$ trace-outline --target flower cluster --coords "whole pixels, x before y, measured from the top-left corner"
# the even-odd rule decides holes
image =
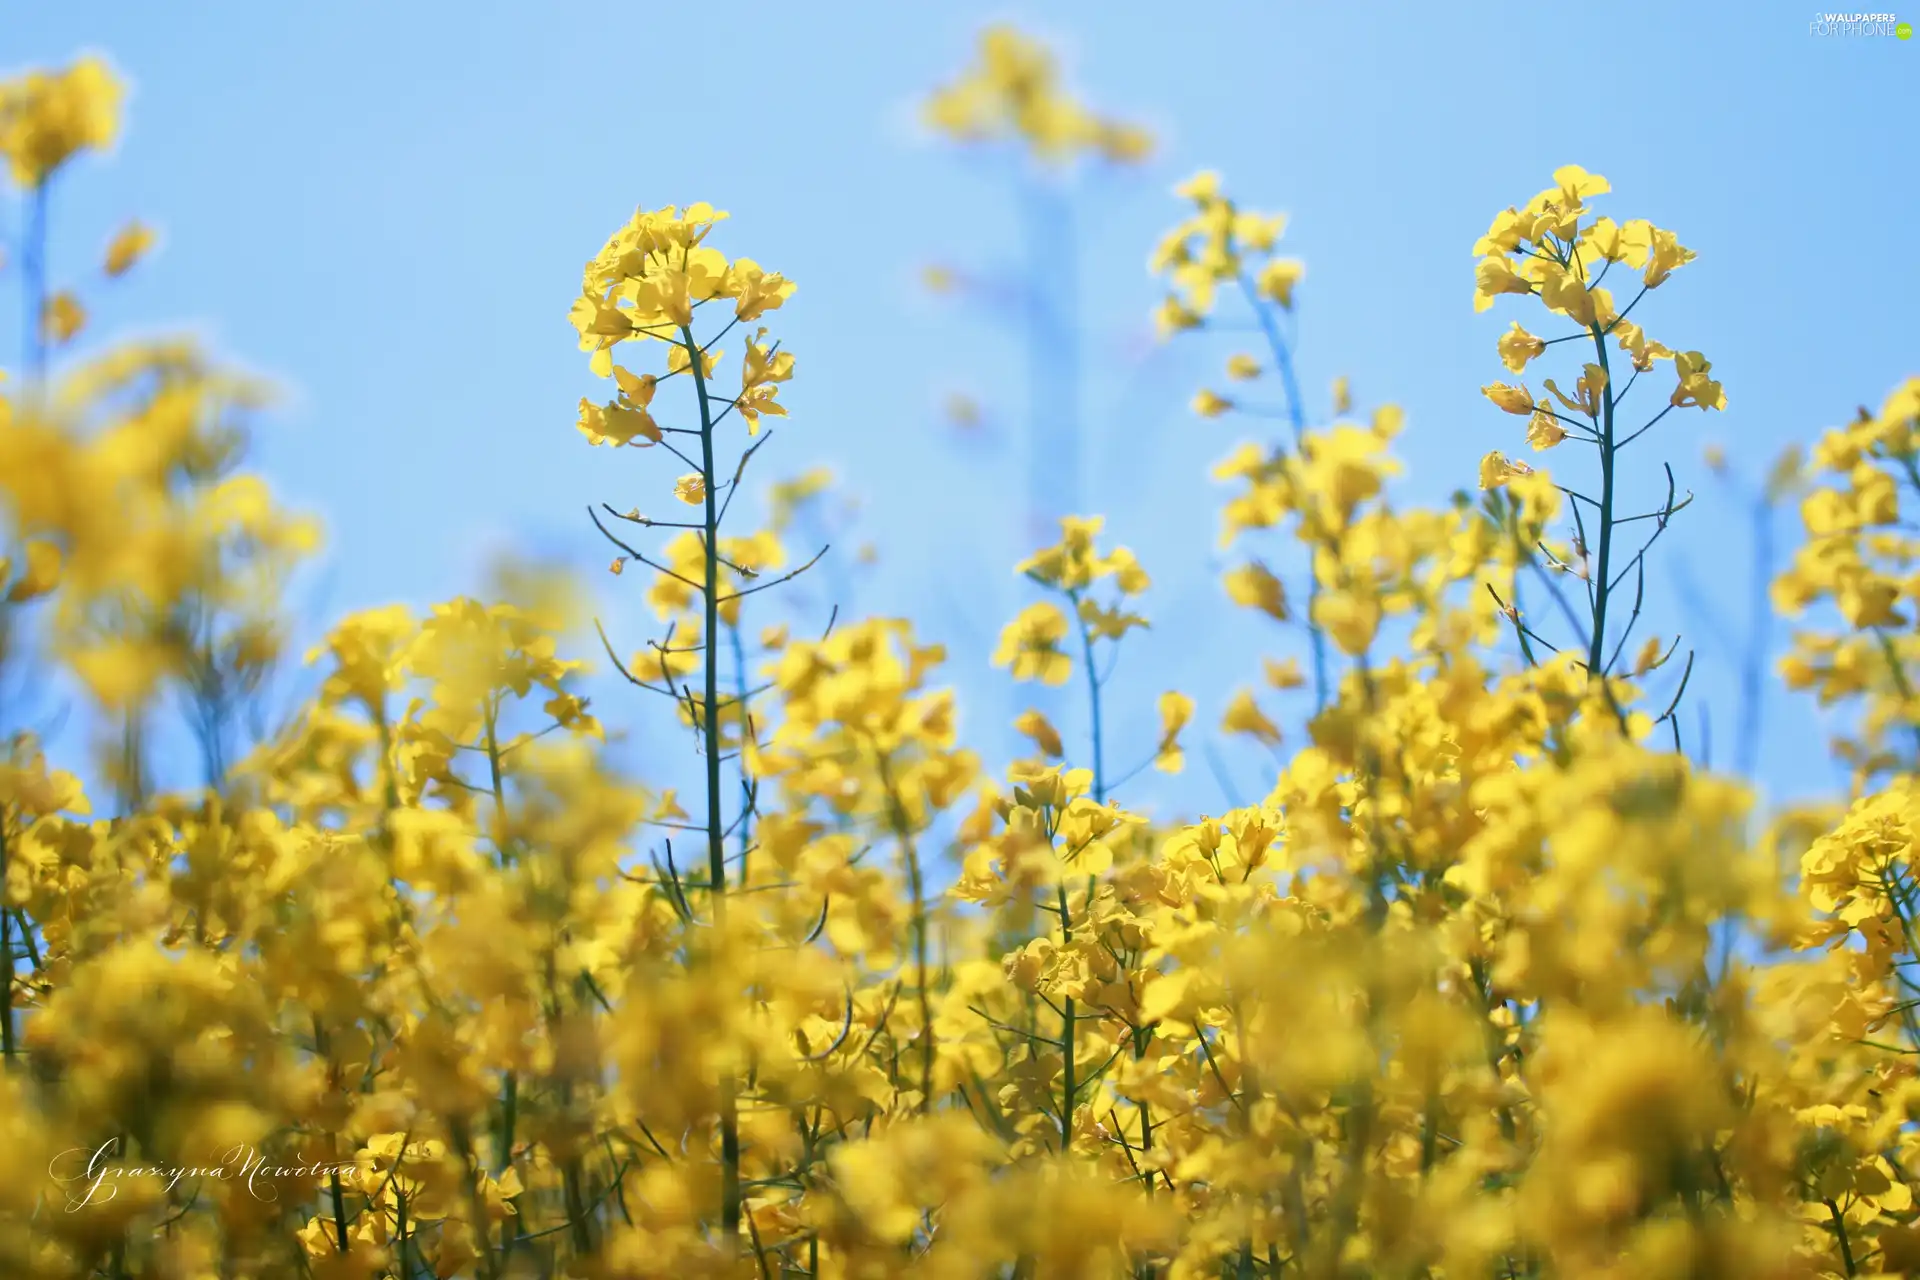
[[[1304,264],[1297,259],[1272,256],[1288,220],[1283,214],[1263,214],[1242,210],[1221,192],[1219,174],[1206,170],[1177,186],[1176,195],[1195,204],[1195,213],[1164,235],[1150,258],[1150,271],[1168,278],[1171,288],[1155,317],[1161,335],[1198,327],[1213,313],[1221,288],[1269,301],[1288,311],[1293,307],[1294,290],[1304,273]],[[1228,363],[1228,376],[1243,380],[1260,376],[1260,366],[1253,357],[1237,353]],[[1217,416],[1230,402],[1205,390],[1194,402],[1202,416]]]
[[[0,86],[0,153],[5,156],[15,185],[33,191],[44,187],[53,174],[78,153],[110,147],[118,134],[123,85],[100,58],[88,56],[59,71],[33,70]]]
[[[1090,153],[1116,164],[1136,164],[1146,159],[1153,149],[1153,136],[1140,126],[1096,113],[1073,99],[1062,89],[1052,53],[1011,27],[995,26],[982,33],[977,63],[952,84],[943,87],[930,98],[923,112],[928,125],[943,135],[968,144],[1013,137],[1044,163],[1059,164]]]
[[[694,312],[716,301],[732,301],[733,324],[751,322],[780,307],[793,293],[793,283],[746,258],[730,260],[703,242],[726,214],[703,203],[682,210],[673,206],[654,212],[637,211],[585,268],[581,295],[569,314],[596,375],[614,378],[618,395],[608,404],[580,401],[579,429],[593,445],[659,444],[663,433],[649,409],[661,378],[690,374],[702,405],[723,403],[757,433],[761,415],[785,416],[785,408],[777,401],[778,386],[792,376],[793,356],[768,343],[765,326],[746,339],[738,395],[728,400],[710,383],[723,353],[714,349],[718,334],[703,343],[694,338]],[[614,348],[624,343],[657,341],[666,345],[665,374],[637,374],[615,363]]]
[[[792,284],[706,243],[722,215],[703,205],[636,214],[589,264],[571,319],[612,400],[581,402],[587,441],[670,452],[680,520],[605,501],[592,510],[619,579],[664,631],[624,660],[596,622],[619,692],[664,697],[699,747],[692,786],[652,784],[617,764],[577,646],[590,600],[554,567],[507,562],[479,595],[357,612],[327,628],[291,712],[242,726],[281,663],[284,583],[316,535],[244,467],[258,389],[172,342],[23,370],[0,393],[0,674],[9,689],[70,674],[101,736],[94,760],[63,760],[23,721],[0,747],[0,1275],[36,1280],[309,1275],[334,1280],[813,1276],[1806,1278],[1920,1271],[1920,944],[1915,943],[1920,562],[1900,507],[1920,486],[1920,380],[1817,442],[1800,506],[1807,539],[1774,585],[1777,610],[1798,619],[1784,681],[1852,714],[1836,747],[1853,785],[1831,803],[1775,813],[1680,749],[1678,641],[1635,636],[1648,553],[1685,501],[1629,515],[1616,499],[1622,450],[1670,409],[1724,404],[1706,359],[1649,340],[1602,284],[1617,263],[1654,290],[1693,255],[1650,225],[1586,219],[1605,181],[1572,166],[1480,242],[1479,296],[1534,295],[1593,350],[1574,379],[1486,389],[1540,448],[1594,449],[1597,493],[1495,453],[1437,510],[1396,493],[1398,408],[1358,412],[1343,380],[1316,422],[1295,387],[1287,333],[1299,268],[1270,258],[1279,221],[1237,211],[1210,175],[1181,189],[1200,208],[1155,258],[1194,341],[1231,285],[1267,344],[1226,358],[1236,383],[1279,386],[1284,437],[1241,444],[1223,461],[1225,546],[1266,543],[1225,570],[1220,614],[1285,636],[1221,717],[1263,786],[1218,814],[1152,817],[1136,807],[1135,776],[1185,767],[1197,707],[1181,690],[1157,690],[1158,731],[1115,770],[1104,731],[1116,648],[1148,623],[1148,573],[1097,517],[1072,517],[1016,570],[1041,597],[1007,623],[991,663],[1085,699],[1091,739],[1072,743],[1037,709],[1017,720],[1033,754],[996,767],[969,746],[946,650],[897,617],[800,626],[775,590],[817,564],[788,549],[823,474],[780,483],[760,528],[733,508],[793,364],[757,324]],[[29,191],[98,129],[114,93],[80,72],[0,86],[0,139]],[[1051,101],[1043,59],[1008,35],[989,39],[989,82]],[[1669,360],[1677,386],[1643,428],[1620,422],[1633,381]],[[204,751],[197,783],[158,770],[175,707]],[[716,394],[720,332],[751,324],[737,396]],[[1513,328],[1496,349],[1516,377],[1558,341]],[[154,240],[138,223],[109,247],[103,275],[122,275]],[[1086,126],[1028,103],[1020,128],[1057,141]],[[1260,418],[1260,404],[1214,396],[1213,417]],[[736,410],[752,442],[722,458]]]

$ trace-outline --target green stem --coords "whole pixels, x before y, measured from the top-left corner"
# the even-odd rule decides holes
[[[1072,1123],[1078,1085],[1076,1079],[1076,1032],[1077,1020],[1076,1005],[1073,997],[1067,997],[1062,1005],[1063,1097],[1060,1119],[1062,1156],[1070,1154],[1073,1135]],[[1071,943],[1071,929],[1066,925],[1068,906],[1064,884],[1058,888],[1058,903],[1063,922],[1063,932],[1067,942]]]
[[[1593,623],[1589,646],[1588,663],[1590,679],[1606,679],[1604,667],[1607,614],[1610,599],[1612,548],[1615,519],[1615,396],[1609,369],[1604,330],[1597,324],[1591,327],[1599,367],[1607,378],[1602,406],[1601,438],[1599,444],[1601,471],[1601,491],[1598,516],[1600,522],[1596,564],[1593,573]]]
[[[475,1171],[465,1177],[469,1213],[481,1270],[481,1280],[497,1280],[499,1272],[499,1259],[495,1252],[490,1221],[484,1200],[471,1132],[464,1119],[452,1118],[449,1124],[451,1141],[463,1167]]]
[[[1141,1128],[1141,1161],[1145,1162],[1150,1156],[1154,1132],[1151,1105],[1143,1099],[1139,1104]],[[1138,1062],[1146,1056],[1153,1035],[1150,1030],[1136,1029],[1133,1034],[1134,1060]],[[1154,1192],[1154,1171],[1149,1167],[1146,1171],[1144,1182],[1149,1196]]]
[[[487,700],[484,715],[484,726],[489,772],[490,789],[494,803],[492,818],[494,839],[503,867],[510,865],[512,860],[507,841],[507,808],[504,793],[504,779],[497,732],[498,701],[491,694]]]
[[[1280,331],[1271,311],[1247,277],[1241,273],[1239,282],[1267,343],[1283,388],[1289,422],[1296,450],[1303,448],[1305,429],[1305,414],[1289,345]],[[1314,674],[1316,712],[1324,711],[1330,699],[1329,659],[1323,630],[1313,623],[1314,608],[1321,591],[1318,576],[1309,565],[1307,624]]]
[[[877,741],[869,739],[875,754],[877,770],[887,796],[889,816],[908,876],[911,899],[911,925],[916,975],[917,1006],[921,1021],[922,1091],[920,1109],[923,1113],[930,1109],[933,1097],[936,1053],[928,982],[929,958],[926,897],[923,870],[908,815],[896,788],[888,758]]]
[[[348,1251],[347,1234],[348,1228],[343,1187],[338,1172],[330,1172],[330,1182],[331,1204],[335,1229],[336,1252],[344,1254]]]
[[[7,1069],[14,1066],[17,1049],[15,1038],[14,1014],[16,963],[13,948],[13,913],[0,909],[0,963],[4,963],[4,1000],[0,1002],[0,1060]],[[7,883],[10,846],[7,837],[5,811],[0,808],[0,889]]]
[[[570,1234],[577,1258],[584,1259],[593,1253],[593,1244],[590,1231],[591,1211],[587,1204],[580,1161],[577,1156],[569,1159],[563,1171],[563,1191],[569,1217]]]
[[[1844,1219],[1840,1209],[1835,1200],[1829,1197],[1823,1201],[1833,1217],[1834,1229],[1846,1276],[1855,1277],[1858,1273]]]
[[[1078,591],[1070,591],[1067,598],[1074,607],[1087,674],[1094,797],[1097,803],[1105,804],[1106,786],[1104,765],[1101,684],[1094,659],[1092,633],[1078,611]],[[1077,1011],[1074,999],[1068,996],[1063,1003],[1063,1103],[1060,1118],[1063,1156],[1071,1151],[1073,1114],[1078,1087],[1076,1079],[1076,1045]],[[1068,896],[1064,881],[1055,889],[1064,942],[1072,944],[1072,928]],[[1089,902],[1092,897],[1090,881]]]
[[[917,848],[910,836],[902,834],[903,852],[909,876],[913,915],[913,944],[917,977],[916,988],[921,1025],[923,1094],[920,1108],[924,1113],[931,1107],[934,1090],[935,1068],[935,1035],[931,1013],[929,986],[929,961],[927,915],[924,880]]]
[[[1774,620],[1770,592],[1775,559],[1774,544],[1775,509],[1771,495],[1763,491],[1751,512],[1753,552],[1749,590],[1748,640],[1742,663],[1736,770],[1740,778],[1755,779],[1760,761],[1761,728],[1765,712],[1767,661],[1771,648],[1771,632]]]
[[[46,265],[48,186],[50,179],[43,178],[32,190],[28,198],[28,218],[22,241],[22,323],[23,371],[30,393],[38,403],[43,402],[47,348],[43,322],[46,297]]]
[[[518,1091],[517,1073],[509,1070],[505,1075],[500,1129],[499,1150],[495,1153],[496,1175],[503,1174],[511,1164],[517,1117]]]
[[[495,805],[494,814],[497,848],[504,866],[511,864],[512,857],[506,835],[506,807],[502,766],[497,734],[497,706],[490,702],[487,710],[485,726],[491,789]],[[517,1077],[514,1071],[505,1072],[504,1091],[498,1149],[495,1153],[496,1174],[503,1174],[510,1164],[516,1119],[517,1097]]]
[[[395,1228],[396,1236],[395,1245],[398,1271],[403,1280],[409,1280],[412,1274],[409,1259],[406,1209],[408,1200],[404,1194],[396,1191],[396,1217]]]
[[[22,320],[23,368],[28,381],[28,394],[37,399],[42,396],[46,351],[42,322],[45,294],[45,264],[47,185],[44,179],[32,189],[22,249]],[[14,1020],[16,963],[13,947],[13,914],[0,905],[0,962],[5,968],[0,1005],[0,1061],[8,1070],[14,1067],[18,1050]],[[4,811],[0,811],[0,890],[6,885],[10,855]],[[23,913],[21,923],[24,932],[28,930]],[[31,946],[31,932],[26,935]]]
[[[742,809],[739,821],[739,882],[744,885],[748,879],[748,861],[751,850],[755,804],[754,789],[748,771],[746,744],[752,729],[748,704],[749,692],[744,644],[739,625],[728,627],[736,695],[735,709],[740,721],[741,745],[737,759],[737,772],[740,780]]]
[[[706,380],[703,353],[689,324],[680,331],[696,390],[700,415],[701,463],[704,492],[703,581],[704,587],[703,700],[709,881],[713,905],[715,937],[724,945],[726,918],[725,828],[721,808],[721,760],[719,718],[719,572],[717,542],[719,525],[714,458],[715,421]],[[730,1254],[737,1249],[742,1216],[741,1157],[736,1079],[728,1069],[719,1083],[722,1150],[721,1227],[723,1246]]]
[[[1094,659],[1093,638],[1090,630],[1078,611],[1080,600],[1077,591],[1067,593],[1069,601],[1074,607],[1076,620],[1081,640],[1089,695],[1091,748],[1094,797],[1097,803],[1105,804],[1106,792],[1105,781],[1101,683]]]

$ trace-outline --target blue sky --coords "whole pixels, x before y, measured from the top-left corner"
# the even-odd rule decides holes
[[[1702,649],[1695,695],[1711,709],[1718,761],[1732,755],[1733,660],[1668,590],[1682,563],[1723,630],[1743,625],[1747,525],[1699,464],[1709,439],[1749,472],[1920,370],[1920,257],[1904,236],[1920,194],[1911,155],[1920,109],[1920,41],[1815,38],[1804,5],[1320,5],[1224,2],[1170,12],[1143,0],[993,6],[836,0],[713,7],[414,4],[7,4],[0,67],[63,62],[82,48],[104,50],[132,84],[129,124],[117,154],[72,170],[57,198],[54,279],[88,272],[114,226],[133,213],[162,229],[163,251],[94,304],[97,339],[185,322],[290,393],[263,433],[260,464],[288,499],[327,518],[327,612],[397,600],[422,603],[477,586],[487,551],[508,541],[562,556],[594,576],[609,557],[581,510],[590,501],[664,511],[672,461],[589,449],[573,430],[574,403],[595,388],[564,317],[583,263],[634,207],[705,200],[732,212],[719,246],[788,274],[800,289],[774,327],[798,361],[789,422],[763,456],[784,473],[831,463],[862,502],[858,534],[884,553],[850,598],[857,612],[905,613],[954,646],[952,678],[996,734],[1010,714],[1005,678],[986,669],[984,646],[1020,602],[1026,355],[1008,324],[925,295],[916,275],[931,260],[982,273],[1018,272],[1021,232],[1008,169],[920,138],[915,103],[969,60],[982,25],[1007,19],[1054,43],[1086,99],[1155,127],[1163,146],[1145,171],[1088,187],[1077,208],[1087,494],[1155,575],[1154,632],[1122,659],[1113,716],[1119,770],[1149,745],[1159,690],[1187,688],[1211,725],[1233,684],[1257,680],[1256,651],[1295,645],[1227,607],[1209,569],[1220,498],[1207,469],[1262,422],[1194,419],[1185,404],[1232,347],[1144,342],[1156,290],[1143,265],[1152,241],[1184,211],[1167,189],[1198,168],[1217,168],[1245,206],[1289,211],[1287,251],[1305,258],[1298,365],[1310,404],[1324,414],[1330,379],[1348,374],[1363,407],[1394,400],[1408,411],[1406,495],[1431,501],[1472,482],[1480,454],[1517,445],[1515,426],[1477,391],[1503,375],[1492,342],[1523,307],[1472,313],[1472,244],[1496,210],[1530,197],[1560,164],[1579,163],[1613,181],[1604,211],[1669,226],[1700,255],[1640,315],[1655,338],[1708,353],[1731,398],[1727,414],[1674,413],[1649,439],[1699,497],[1665,550],[1652,631],[1687,630]],[[1833,785],[1816,716],[1776,698],[1760,760],[1769,791],[1790,795]],[[981,400],[1002,450],[960,446],[942,424],[942,398],[957,389]],[[642,640],[634,580],[602,577],[611,629],[626,649]],[[1129,798],[1217,809],[1220,788],[1199,769]],[[610,686],[599,706],[608,722],[646,723],[640,708]],[[1262,761],[1240,752],[1239,786],[1258,795]]]

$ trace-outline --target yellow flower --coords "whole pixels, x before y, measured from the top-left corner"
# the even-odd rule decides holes
[[[1644,284],[1650,289],[1657,287],[1670,277],[1673,270],[1694,260],[1696,256],[1692,251],[1680,245],[1672,232],[1654,228],[1647,264],[1643,273]]]
[[[1094,577],[1111,575],[1118,590],[1125,596],[1132,596],[1144,593],[1151,585],[1150,578],[1131,550],[1123,546],[1114,548],[1106,557],[1098,562],[1094,569]]]
[[[751,259],[740,257],[727,266],[724,279],[717,289],[718,296],[730,296],[736,300],[735,315],[739,321],[753,321],[768,311],[779,308],[793,295],[797,286],[777,272],[767,272]]]
[[[1104,158],[1115,164],[1138,164],[1151,157],[1156,144],[1153,135],[1143,127],[1122,123],[1097,122],[1095,128],[1099,150]]]
[[[1263,671],[1268,684],[1275,689],[1284,691],[1304,687],[1305,681],[1297,659],[1289,657],[1284,659],[1276,660],[1269,658],[1263,659]]]
[[[1658,637],[1649,637],[1639,651],[1633,665],[1633,675],[1637,677],[1656,669],[1664,663],[1662,646]]]
[[[1287,622],[1290,615],[1283,584],[1264,564],[1255,561],[1229,572],[1224,578],[1229,597],[1236,605],[1257,609],[1280,622]]]
[[[621,401],[598,406],[583,397],[579,403],[577,427],[591,445],[633,445],[637,442],[658,443],[661,438],[660,430],[646,409]]]
[[[637,375],[617,364],[611,371],[620,394],[620,403],[626,407],[638,410],[645,410],[651,403],[657,388],[657,378],[653,375]]]
[[[706,487],[704,477],[698,473],[688,473],[677,480],[674,487],[675,496],[684,503],[691,506],[700,506],[706,497]]]
[[[1511,260],[1503,255],[1494,255],[1483,259],[1476,270],[1475,311],[1480,312],[1489,308],[1497,296],[1506,293],[1528,294],[1534,291],[1534,286],[1515,271]]]
[[[1236,210],[1230,226],[1230,239],[1245,249],[1257,253],[1270,253],[1284,231],[1287,221],[1286,214],[1260,214]]]
[[[1510,371],[1516,374],[1521,373],[1529,362],[1543,353],[1546,347],[1545,341],[1529,333],[1516,321],[1512,323],[1511,329],[1498,340],[1497,348],[1503,362]]]
[[[1571,398],[1562,393],[1552,379],[1546,380],[1545,387],[1564,407],[1571,411],[1584,414],[1590,418],[1598,418],[1601,412],[1604,392],[1609,382],[1609,376],[1606,370],[1593,363],[1587,363],[1583,368],[1583,375],[1577,380],[1575,396]]]
[[[1602,216],[1591,224],[1586,235],[1587,242],[1603,259],[1638,268],[1645,266],[1653,241],[1653,227],[1645,220],[1634,220],[1622,225]]]
[[[150,251],[156,240],[155,232],[138,221],[132,221],[122,228],[109,243],[104,259],[104,272],[111,277],[117,277],[124,274]]]
[[[1568,433],[1553,414],[1543,409],[1533,414],[1528,423],[1527,438],[1530,445],[1537,450],[1550,449],[1563,441]],[[1488,487],[1483,483],[1482,488]]]
[[[1598,323],[1598,309],[1594,292],[1587,283],[1568,270],[1552,263],[1542,268],[1543,275],[1540,286],[1541,301],[1550,309],[1564,315],[1585,327],[1592,328]]]
[[[139,638],[121,636],[70,649],[66,656],[68,662],[94,699],[106,710],[120,712],[138,706],[153,695],[166,670],[167,655],[157,645],[146,643]]]
[[[1178,742],[1179,734],[1193,716],[1194,704],[1192,698],[1176,691],[1169,691],[1160,697],[1158,707],[1162,722],[1160,738],[1154,758],[1155,769],[1168,773],[1180,773],[1184,767],[1184,754]]]
[[[1278,259],[1269,262],[1260,270],[1256,282],[1259,294],[1290,310],[1293,303],[1293,290],[1305,273],[1305,263],[1294,259]]]
[[[1116,608],[1108,608],[1091,599],[1082,598],[1078,603],[1077,612],[1089,634],[1095,637],[1111,640],[1120,640],[1132,628],[1144,628],[1148,626],[1146,619],[1140,615]]]
[[[1535,408],[1535,401],[1525,387],[1496,383],[1481,387],[1482,394],[1506,412],[1518,415],[1531,414]]]
[[[1062,165],[1081,156],[1097,157],[1115,164],[1136,164],[1152,153],[1153,137],[1141,126],[1096,114],[1064,93],[1054,59],[1042,46],[1007,26],[992,26],[982,34],[977,61],[955,81],[937,90],[923,105],[922,118],[930,128],[959,143],[974,143],[998,139],[1018,140],[1034,158],[1048,165]]]
[[[25,545],[25,562],[19,575],[7,589],[5,598],[10,602],[23,602],[49,594],[58,585],[62,566],[62,556],[58,546],[46,540],[32,540]],[[0,579],[4,579],[10,566],[6,558],[0,558]]]
[[[1590,173],[1578,165],[1567,165],[1554,170],[1553,178],[1561,198],[1569,204],[1579,204],[1588,196],[1605,194],[1611,191],[1610,185],[1604,177]]]
[[[1712,363],[1696,350],[1675,355],[1675,367],[1679,381],[1669,400],[1676,407],[1698,407],[1704,410],[1723,410],[1726,405],[1726,397],[1721,384],[1709,377]]]
[[[1199,327],[1203,319],[1202,315],[1173,296],[1167,296],[1155,310],[1155,325],[1157,334],[1164,339],[1174,333]]]
[[[110,147],[118,131],[122,86],[102,60],[87,55],[62,72],[30,71],[22,78],[0,85],[0,153],[7,157],[15,183],[26,189],[40,186],[73,155],[82,150]]]
[[[1014,680],[1037,680],[1052,687],[1064,684],[1071,674],[1071,661],[1060,647],[1069,630],[1068,620],[1058,607],[1048,602],[1040,602],[1027,607],[1003,631],[991,661],[995,667],[1010,667]]]
[[[1034,742],[1045,755],[1058,759],[1065,753],[1059,733],[1041,712],[1030,708],[1016,719],[1015,728]]]
[[[749,425],[749,436],[758,434],[760,415],[786,416],[786,408],[775,399],[779,384],[789,380],[793,374],[794,359],[791,354],[761,344],[768,330],[761,327],[753,338],[749,338],[742,366],[742,387],[736,402],[737,409]]]
[[[1485,490],[1502,487],[1513,477],[1533,474],[1533,468],[1523,463],[1509,459],[1497,450],[1485,455],[1481,461],[1479,471],[1479,488]]]
[[[1176,197],[1204,205],[1218,199],[1220,192],[1220,174],[1213,170],[1203,170],[1177,184],[1172,191]]]
[[[1382,617],[1382,607],[1378,597],[1362,589],[1344,587],[1324,592],[1313,601],[1313,622],[1331,636],[1344,653],[1356,657],[1364,655],[1372,645]]]
[[[85,325],[87,317],[84,307],[71,292],[62,291],[52,295],[45,300],[42,313],[41,326],[45,340],[53,345],[65,344],[75,337]]]
[[[1104,517],[1067,517],[1061,518],[1062,537],[1060,542],[1039,552],[1020,563],[1015,570],[1057,590],[1074,591],[1085,587],[1100,578],[1116,574],[1122,579],[1122,591],[1133,595],[1147,587],[1146,576],[1130,553],[1118,548],[1110,557],[1096,555],[1094,541],[1104,526]]]
[[[1477,257],[1496,256],[1503,257],[1516,251],[1525,238],[1525,231],[1517,210],[1510,206],[1494,218],[1487,233],[1477,240],[1471,252]]]
[[[674,344],[667,349],[667,367],[669,375],[688,373],[692,368],[692,361],[684,345]],[[701,350],[701,373],[703,377],[711,378],[724,352],[719,350]],[[690,320],[684,323],[690,324]]]
[[[1260,364],[1253,356],[1245,353],[1235,353],[1227,360],[1226,371],[1229,378],[1243,381],[1257,379],[1262,372]]]
[[[1220,729],[1228,734],[1249,736],[1269,746],[1277,745],[1283,739],[1280,729],[1261,709],[1249,690],[1241,689],[1234,694],[1223,716]]]
[[[1233,408],[1233,402],[1207,389],[1202,389],[1195,394],[1191,403],[1192,411],[1197,415],[1208,418],[1218,417]]]

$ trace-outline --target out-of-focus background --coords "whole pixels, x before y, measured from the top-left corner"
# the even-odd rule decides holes
[[[1482,452],[1526,448],[1478,388],[1505,377],[1492,345],[1520,307],[1472,312],[1472,245],[1497,210],[1527,199],[1569,162],[1612,180],[1601,210],[1670,227],[1700,256],[1635,315],[1655,338],[1709,355],[1730,396],[1725,414],[1676,411],[1645,442],[1648,475],[1664,457],[1698,496],[1656,561],[1648,633],[1684,631],[1701,656],[1688,735],[1732,761],[1751,562],[1747,506],[1701,462],[1710,442],[1751,485],[1785,446],[1882,399],[1920,357],[1920,259],[1907,235],[1920,194],[1911,151],[1920,113],[1920,41],[1819,37],[1799,6],[1207,4],[752,3],[715,7],[452,4],[33,4],[0,9],[0,64],[61,64],[83,48],[103,50],[134,86],[117,154],[74,167],[57,188],[51,283],[84,273],[128,214],[160,227],[162,250],[94,307],[86,346],[182,320],[290,392],[262,435],[259,463],[288,501],[323,514],[330,532],[324,572],[298,586],[310,623],[389,599],[423,604],[478,585],[488,556],[510,544],[576,564],[603,595],[609,632],[637,648],[647,627],[635,578],[611,579],[586,504],[668,510],[672,459],[589,449],[573,428],[577,399],[597,391],[565,317],[586,260],[636,207],[707,200],[733,214],[716,243],[799,282],[773,327],[799,362],[762,481],[828,464],[857,513],[829,503],[812,533],[836,546],[796,599],[910,617],[949,646],[971,737],[1003,754],[1013,711],[1028,700],[986,662],[999,628],[1029,596],[1010,566],[1034,546],[1029,447],[1035,423],[1078,425],[1078,460],[1052,497],[1101,514],[1154,575],[1151,634],[1128,641],[1110,725],[1122,769],[1151,747],[1159,689],[1190,691],[1209,730],[1234,686],[1257,679],[1256,652],[1301,652],[1300,639],[1228,606],[1218,582],[1216,460],[1278,423],[1194,417],[1188,400],[1219,376],[1233,341],[1154,341],[1148,250],[1188,210],[1171,185],[1208,167],[1246,207],[1288,211],[1285,250],[1308,263],[1297,298],[1300,376],[1311,415],[1326,417],[1332,379],[1349,376],[1360,410],[1391,400],[1407,410],[1405,495],[1430,502],[1473,484]],[[926,95],[962,72],[992,22],[1009,22],[1057,50],[1068,87],[1092,107],[1149,127],[1159,144],[1145,165],[1080,171],[1064,191],[1036,182],[1010,148],[955,148],[920,125]],[[1804,700],[1771,699],[1759,769],[1776,799],[1834,785],[1819,719]],[[1228,782],[1195,765],[1178,781],[1145,774],[1131,804],[1218,810]],[[645,724],[649,712],[611,683],[595,682],[608,724]],[[682,768],[684,739],[653,752],[638,739],[638,764]],[[1257,796],[1268,780],[1242,752],[1236,785]],[[1055,327],[1036,349],[1035,289]],[[929,265],[959,287],[928,289]]]

